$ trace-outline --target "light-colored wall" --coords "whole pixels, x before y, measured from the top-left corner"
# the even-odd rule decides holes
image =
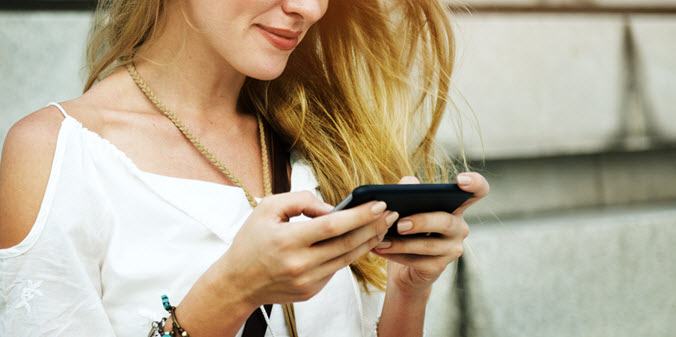
[[[455,83],[457,89],[456,100],[465,114],[463,120],[466,147],[473,158],[479,158],[484,154],[489,159],[536,157],[624,150],[645,150],[660,144],[676,144],[676,79],[676,15],[573,14],[493,14],[457,15],[458,55]],[[441,141],[450,148],[456,143],[455,128],[450,119],[440,133]],[[471,127],[473,121],[461,97],[466,99],[476,115],[483,139]]]
[[[29,113],[43,107],[53,101],[63,101],[77,97],[83,90],[83,81],[84,47],[90,22],[91,14],[86,12],[0,12],[0,147],[4,141],[7,132],[14,123]]]
[[[676,24],[675,15],[551,14],[489,14],[457,16],[458,56],[455,81],[456,91],[455,100],[462,111],[466,147],[471,157],[494,159],[517,158],[600,152],[621,149],[632,145],[641,150],[663,143],[676,144],[676,90]],[[0,74],[0,104],[4,118],[0,122],[0,146],[9,127],[20,118],[50,102],[73,98],[80,94],[83,83],[83,48],[91,15],[86,12],[0,12]],[[451,150],[456,144],[456,129],[450,118],[440,131],[440,141]],[[628,88],[627,62],[635,62],[638,96],[632,96]],[[636,53],[627,56],[625,30],[629,28]],[[477,122],[481,126],[481,139],[471,125]]]

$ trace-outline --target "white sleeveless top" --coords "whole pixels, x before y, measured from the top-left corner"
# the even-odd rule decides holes
[[[235,235],[252,210],[242,190],[238,188],[209,182],[164,176],[141,171],[124,153],[68,115],[59,104],[53,103],[65,116],[60,129],[48,184],[36,222],[27,237],[17,246],[0,251],[0,336],[120,336],[147,336],[152,322],[167,315],[161,304],[161,294],[167,294],[173,305],[178,305],[194,283],[229,247]],[[367,294],[360,289],[348,267],[337,272],[323,290],[308,301],[294,304],[299,336],[374,336],[383,298],[382,292]],[[291,191],[309,190],[319,197],[316,180],[310,167],[296,153],[291,154]],[[281,307],[275,304],[271,316],[271,327],[265,336],[288,336]]]

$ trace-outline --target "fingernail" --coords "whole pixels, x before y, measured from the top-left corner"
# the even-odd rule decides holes
[[[400,215],[396,212],[393,212],[386,217],[386,222],[388,226],[388,228],[392,226],[392,224],[396,221],[399,216]]]
[[[374,215],[379,215],[384,212],[387,206],[385,202],[380,201],[373,205],[371,210]]]
[[[391,241],[382,241],[375,247],[378,249],[383,249],[391,247],[392,244]]]
[[[413,223],[409,220],[403,220],[398,223],[398,227],[397,228],[399,233],[403,233],[408,231],[412,229],[413,225]]]
[[[460,185],[466,186],[472,184],[472,178],[468,176],[464,175],[458,175],[456,179],[457,183]]]
[[[387,231],[384,231],[380,233],[379,232],[378,237],[379,241],[382,241],[387,233]]]

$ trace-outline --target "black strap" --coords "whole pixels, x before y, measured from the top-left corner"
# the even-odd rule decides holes
[[[287,168],[290,158],[289,149],[290,151],[289,145],[285,142],[269,127],[264,128],[267,132],[266,138],[269,144],[268,146],[271,157],[270,161],[271,165],[273,192],[275,194],[289,192],[290,190],[290,183]]]
[[[257,308],[250,316],[245,324],[242,337],[263,337],[265,334],[267,328],[267,324],[261,310]],[[264,306],[266,311],[269,317],[272,310],[272,304],[268,304]]]
[[[269,151],[271,158],[272,185],[274,194],[288,192],[290,189],[290,185],[287,169],[289,158],[288,147],[269,126],[265,128],[266,132],[266,138]],[[242,337],[264,337],[267,329],[267,324],[261,310],[257,309],[250,315],[245,324]],[[266,304],[264,307],[269,317],[272,310],[272,304]]]

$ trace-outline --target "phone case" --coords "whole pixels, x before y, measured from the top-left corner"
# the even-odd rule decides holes
[[[398,185],[362,185],[353,190],[353,192],[336,206],[335,211],[352,208],[367,202],[376,200],[386,202],[388,210],[399,212],[400,218],[415,214],[440,211],[451,213],[472,196],[472,193],[466,192],[462,190],[455,184],[420,184]],[[395,223],[388,231],[387,236],[399,236]]]

